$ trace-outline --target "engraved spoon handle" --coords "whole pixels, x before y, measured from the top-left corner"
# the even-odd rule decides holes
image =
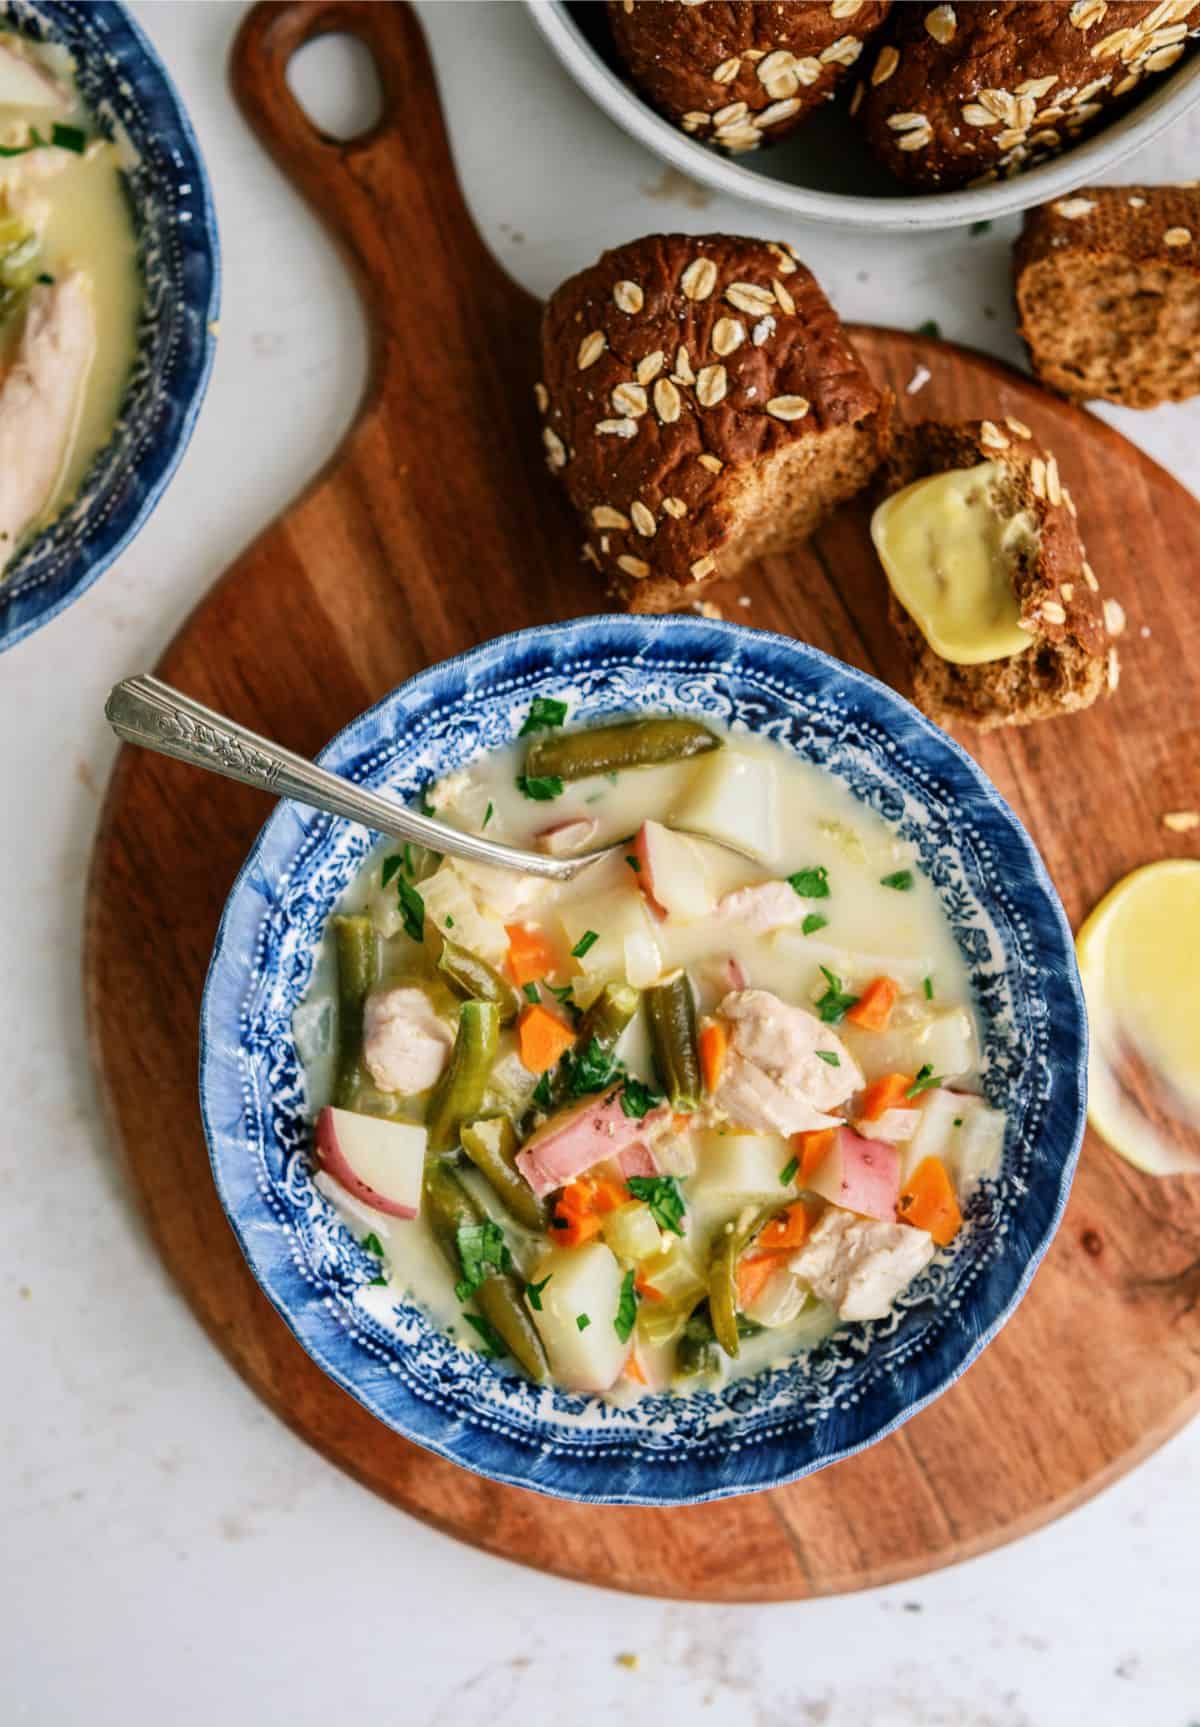
[[[560,881],[569,879],[603,852],[562,860],[504,845],[452,827],[411,810],[399,799],[363,788],[274,743],[151,676],[143,675],[121,680],[110,693],[104,712],[113,730],[121,739],[259,789],[355,822],[399,840],[416,842],[442,853]]]

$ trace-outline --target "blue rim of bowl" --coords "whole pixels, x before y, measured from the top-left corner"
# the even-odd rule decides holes
[[[11,630],[6,623],[7,610],[24,597],[20,588],[9,599],[0,581],[0,654],[11,649],[57,617],[92,587],[137,537],[167,489],[189,445],[206,393],[216,355],[215,325],[219,317],[222,283],[221,251],[212,188],[194,128],[175,85],[145,31],[118,0],[91,0],[87,16],[106,30],[106,46],[120,61],[139,56],[159,83],[161,100],[171,111],[177,134],[171,143],[179,182],[190,185],[198,220],[188,224],[194,255],[208,254],[209,282],[202,315],[205,337],[199,360],[180,376],[177,394],[187,404],[180,416],[177,435],[161,454],[157,450],[140,465],[139,472],[151,474],[137,505],[112,538],[102,534],[99,553],[90,557],[86,533],[75,555],[83,565],[80,575],[62,592],[47,584],[56,597],[42,609],[35,609]],[[203,236],[204,248],[194,243],[197,233]]]
[[[1030,876],[1056,926],[1066,963],[1061,982],[1067,992],[1076,1047],[1074,1063],[1062,1075],[1073,1087],[1075,1123],[1071,1143],[1061,1163],[1055,1203],[1003,1307],[926,1393],[858,1440],[763,1481],[738,1481],[685,1492],[590,1492],[531,1479],[527,1462],[540,1453],[488,1430],[477,1445],[480,1452],[505,1450],[516,1460],[511,1466],[474,1456],[435,1428],[462,1429],[465,1425],[435,1406],[421,1409],[430,1430],[400,1424],[379,1399],[334,1361],[312,1324],[311,1290],[289,1260],[280,1278],[270,1280],[256,1261],[252,1240],[256,1225],[238,1217],[218,1159],[212,1104],[216,1058],[207,1026],[236,904],[288,808],[282,803],[261,829],[229,893],[216,934],[201,1001],[198,1069],[200,1112],[214,1182],[227,1219],[254,1278],[293,1337],[329,1378],[393,1433],[485,1479],[572,1502],[659,1508],[708,1503],[785,1486],[863,1451],[891,1435],[940,1397],[965,1373],[1015,1313],[1056,1234],[1068,1202],[1085,1129],[1088,1022],[1069,921],[1040,854],[1015,812],[965,749],[889,686],[806,643],[741,624],[676,616],[595,615],[509,633],[424,669],[388,693],[337,733],[315,760],[332,768],[403,692],[410,697],[432,695],[429,686],[447,677],[467,679],[473,668],[501,656],[546,649],[583,629],[641,629],[651,645],[670,635],[767,643],[813,662],[826,676],[899,710],[972,784],[975,794],[1006,824],[1026,858]],[[320,1329],[328,1327],[331,1344],[344,1351],[354,1341],[344,1323],[321,1308]],[[683,1474],[659,1473],[655,1482],[666,1487]],[[295,1319],[288,1303],[298,1305],[305,1319]]]

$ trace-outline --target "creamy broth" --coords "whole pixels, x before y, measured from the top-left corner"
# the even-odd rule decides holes
[[[16,153],[0,157],[0,237],[0,274],[6,256],[18,259],[13,290],[0,296],[0,441],[7,418],[11,448],[23,449],[43,434],[53,442],[52,461],[22,492],[18,503],[1,494],[0,573],[25,541],[55,518],[74,497],[91,463],[111,437],[136,352],[137,326],[143,295],[131,209],[122,172],[123,144],[101,137],[75,90],[70,58],[60,50],[37,47],[10,32],[0,31],[0,145]],[[57,291],[74,280],[82,284],[87,315],[86,349],[69,384],[69,409],[51,431],[42,424],[50,410],[37,354],[29,358],[30,333],[38,317],[46,319],[48,339],[61,348],[55,325]],[[60,106],[33,107],[2,99],[15,93],[6,78],[15,57],[37,68],[61,96]],[[21,373],[29,375],[29,387],[5,395],[5,384]],[[22,263],[31,233],[37,252],[28,265]],[[46,144],[30,148],[36,134]]]
[[[627,1403],[649,1388],[682,1390],[780,1363],[817,1343],[866,1303],[887,1305],[942,1243],[906,1220],[905,1203],[932,1217],[921,1144],[964,1202],[973,1181],[994,1168],[1003,1121],[978,1098],[978,1029],[966,970],[936,896],[909,848],[835,778],[759,737],[709,728],[720,747],[693,758],[570,780],[543,802],[528,796],[526,739],[431,787],[430,800],[441,820],[518,846],[547,849],[546,830],[564,828],[575,852],[626,841],[565,886],[428,859],[388,843],[377,848],[341,902],[337,916],[370,931],[374,1000],[431,1020],[391,1045],[369,1018],[361,1045],[377,1063],[339,1097],[338,951],[328,932],[296,1028],[314,1115],[335,1099],[349,1146],[356,1116],[376,1114],[410,1133],[436,1118],[438,1087],[410,1090],[377,1067],[387,1049],[407,1061],[421,1037],[443,1063],[461,1006],[432,961],[442,940],[462,944],[512,981],[514,926],[544,940],[543,976],[518,995],[519,1019],[501,1030],[478,1113],[508,1116],[519,1169],[544,1182],[576,1120],[607,1121],[607,1134],[638,1135],[623,1098],[645,1108],[646,1181],[606,1159],[614,1187],[586,1170],[547,1188],[548,1227],[529,1228],[474,1164],[452,1149],[449,1158],[479,1215],[498,1225],[533,1326],[564,1344],[551,1362],[568,1385]],[[319,1185],[380,1260],[380,1280],[360,1297],[382,1314],[403,1294],[468,1348],[476,1342],[464,1317],[463,1266],[436,1245],[428,1217],[391,1217],[348,1189],[339,1147],[322,1144]],[[724,1037],[727,1066],[703,1069],[703,1093],[682,1109],[661,1099],[671,1085],[651,1021],[665,992],[682,988],[695,1006],[695,1050]],[[760,1267],[769,1281],[738,1312],[739,1354],[697,1345],[705,1370],[679,1378],[680,1325],[707,1326],[706,1292],[728,1240],[749,1231],[736,1271],[739,1305]],[[579,1321],[623,1328],[639,1295],[624,1371],[610,1382],[615,1350],[607,1333],[584,1361],[536,1304],[576,1281],[592,1293]],[[613,1051],[616,1067],[582,1095],[545,1091],[579,1070],[580,1040],[615,988],[637,1004]],[[750,775],[735,838],[757,849],[753,861],[704,840],[677,840],[699,811],[713,811],[711,788]],[[812,1041],[805,1082],[780,1065],[786,1099],[730,1092],[735,1077],[757,1084],[776,1047],[800,1061],[798,1038]],[[568,1052],[539,1079],[528,1067],[527,1022],[539,1014],[560,1024]],[[877,1283],[889,1254],[909,1265],[888,1296],[847,1283],[851,1258],[872,1252]],[[901,1069],[904,1088],[877,1122],[856,1117]],[[894,1002],[880,1025],[857,1024],[883,979]],[[622,1213],[600,1223],[569,1211],[581,1193]],[[702,891],[700,916],[681,911],[667,889],[693,893],[692,869]],[[662,847],[683,844],[681,876],[666,886]],[[684,1204],[679,1236],[660,1203],[664,1192]],[[846,1094],[822,1110],[808,1097],[826,1083]],[[881,1205],[874,1185],[881,1167],[896,1191]],[[615,1322],[610,1311],[619,1272],[627,1307]],[[420,946],[410,919],[415,895],[425,922]],[[804,1282],[790,1269],[796,1254],[809,1254]],[[912,1139],[912,1146],[875,1137],[881,1128]],[[597,1275],[588,1282],[579,1268],[590,1254]],[[833,1241],[833,1224],[860,1234]],[[653,1251],[639,1255],[642,1229]]]

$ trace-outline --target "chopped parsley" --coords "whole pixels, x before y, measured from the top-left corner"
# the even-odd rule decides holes
[[[437,812],[428,795],[427,790],[422,790],[417,800],[417,806],[418,812],[427,817],[432,818],[436,817]]]
[[[794,892],[801,897],[816,899],[828,898],[830,894],[827,869],[824,865],[805,869],[791,874],[787,879]]]
[[[819,913],[810,913],[805,916],[801,926],[802,934],[807,936],[827,926],[828,919]]]
[[[481,825],[482,829],[486,829],[492,819],[494,811],[494,804],[489,800]]]
[[[570,952],[573,957],[582,959],[599,940],[599,934],[595,931],[588,928]]]
[[[620,1070],[619,1065],[597,1036],[593,1035],[581,1051],[568,1051],[563,1058],[563,1066],[570,1094],[579,1097],[604,1090]]]
[[[931,977],[927,976],[923,980],[923,992],[926,1000],[932,1000],[934,995],[933,983]]]
[[[642,1120],[650,1110],[662,1102],[662,1096],[652,1088],[631,1076],[626,1079],[620,1095],[620,1103],[623,1112],[628,1118]]]
[[[906,1090],[904,1094],[906,1098],[912,1098],[930,1089],[940,1086],[942,1082],[942,1076],[934,1075],[931,1065],[927,1063],[921,1066],[912,1082]]]
[[[425,909],[422,895],[401,875],[397,875],[396,881],[403,926],[406,934],[415,942],[423,943],[424,933]]]
[[[522,795],[533,801],[551,801],[560,796],[564,788],[562,778],[555,776],[533,777],[519,774],[516,778],[516,784]]]
[[[792,1182],[799,1169],[799,1161],[797,1157],[793,1156],[780,1172],[780,1185],[787,1187]]]
[[[545,986],[560,1004],[574,1007],[573,983],[568,983],[562,986],[556,986],[549,984]]]
[[[647,1203],[655,1220],[659,1227],[677,1235],[683,1236],[682,1220],[686,1211],[685,1203],[679,1188],[677,1178],[669,1176],[629,1177],[627,1184],[634,1197]]]
[[[444,920],[444,926],[449,929],[454,927],[454,918],[448,913]]]
[[[46,139],[34,128],[30,128],[30,143],[17,146],[0,147],[0,158],[19,157],[39,148],[54,146],[82,155],[87,147],[87,133],[76,127],[55,123],[52,128],[50,139]]]
[[[361,1244],[365,1251],[382,1261],[384,1257],[384,1251],[378,1239],[377,1235],[372,1232],[365,1237]],[[385,1268],[381,1265],[376,1275],[368,1281],[368,1287],[378,1287],[385,1286],[388,1281]]]
[[[840,1059],[836,1052],[823,1050],[819,1050],[815,1052],[818,1058],[827,1064],[833,1067],[840,1067]]]
[[[553,729],[561,726],[567,716],[568,706],[566,702],[552,698],[536,697],[533,701],[528,715],[519,734],[523,736],[540,730]]]
[[[956,1128],[963,1126],[963,1117],[960,1116],[953,1119],[953,1126]]]
[[[880,884],[896,891],[910,891],[914,884],[914,875],[910,869],[903,869],[892,873],[880,879]]]
[[[480,1337],[482,1346],[480,1351],[486,1358],[493,1359],[502,1357],[508,1353],[507,1345],[493,1326],[485,1318],[465,1312],[463,1317]]]
[[[531,1308],[535,1311],[539,1312],[543,1311],[542,1294],[552,1277],[552,1273],[547,1275],[539,1282],[526,1282],[525,1287],[525,1294]]]
[[[76,127],[56,123],[52,128],[51,141],[52,145],[82,155],[87,148],[87,136],[84,131]]]
[[[974,237],[985,234],[990,231],[993,225],[992,220],[984,219],[975,222],[970,225],[968,232],[970,237]]]
[[[403,857],[399,854],[393,854],[385,858],[382,865],[381,878],[382,886],[387,887],[403,866]]]
[[[455,1293],[458,1300],[465,1302],[474,1294],[493,1271],[509,1271],[512,1267],[512,1260],[502,1229],[490,1218],[480,1223],[459,1225],[456,1234],[456,1242],[463,1278],[455,1285]]]
[[[828,986],[825,992],[815,1003],[819,1017],[823,1023],[832,1024],[838,1023],[851,1008],[856,1005],[859,997],[843,992],[841,981],[830,969],[823,965],[819,968]]]
[[[54,285],[56,281],[56,277],[46,272],[40,272],[35,280],[42,285]]]
[[[641,867],[640,861],[634,854],[628,854],[625,858],[626,862],[635,873],[640,873]]]
[[[530,1002],[536,1005],[540,1002],[540,993],[537,983],[531,982],[522,985],[522,991],[526,999]]]
[[[929,319],[917,326],[914,333],[937,340],[942,339],[942,332],[937,320]]]
[[[546,1070],[541,1076],[532,1094],[532,1100],[537,1107],[543,1110],[549,1110],[553,1101],[552,1096],[549,1070]]]
[[[577,1329],[581,1332],[585,1331],[591,1324],[590,1316],[585,1313],[581,1313],[576,1318]]]
[[[631,1334],[636,1321],[637,1305],[637,1296],[635,1288],[635,1274],[632,1268],[625,1273],[622,1283],[617,1312],[613,1322],[615,1332],[621,1342],[627,1342]]]

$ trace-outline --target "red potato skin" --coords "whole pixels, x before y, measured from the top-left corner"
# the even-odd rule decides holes
[[[643,824],[636,836],[634,843],[634,855],[637,859],[639,867],[637,873],[638,884],[650,910],[659,921],[667,919],[668,914],[665,907],[656,899],[653,888],[652,844],[647,830],[647,824]]]
[[[813,1175],[817,1181],[834,1167],[840,1172],[836,1192],[830,1192],[827,1186],[816,1190],[847,1209],[880,1221],[894,1221],[900,1193],[900,1158],[895,1146],[885,1141],[865,1139],[849,1128],[840,1128],[829,1153]]]
[[[316,1136],[316,1149],[318,1157],[325,1171],[354,1197],[383,1214],[409,1220],[415,1219],[419,1213],[415,1208],[398,1203],[381,1194],[358,1178],[342,1151],[338,1140],[335,1117],[332,1107],[325,1106],[318,1117]]]

